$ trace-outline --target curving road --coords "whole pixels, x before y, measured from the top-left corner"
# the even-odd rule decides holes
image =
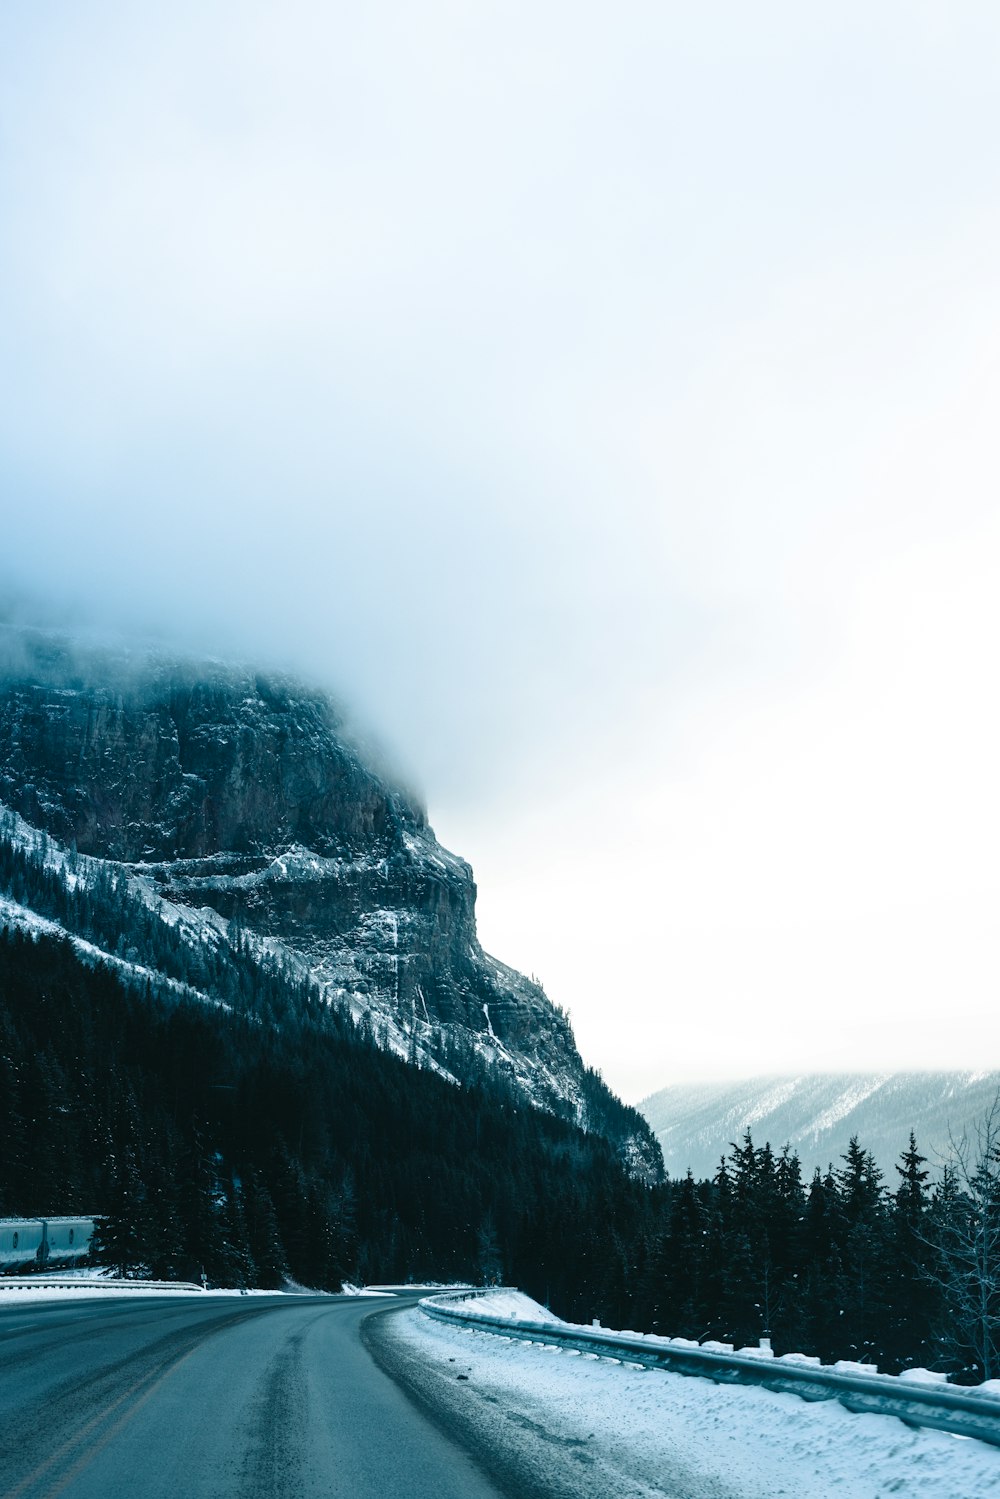
[[[501,1494],[470,1455],[416,1407],[373,1362],[360,1337],[362,1322],[389,1312],[387,1303],[320,1297],[81,1299],[0,1309],[0,1494],[9,1499],[315,1499],[496,1499]],[[390,1305],[414,1304],[412,1295]]]

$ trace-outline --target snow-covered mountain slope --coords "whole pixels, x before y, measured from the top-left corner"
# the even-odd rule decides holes
[[[418,802],[369,766],[349,738],[331,700],[293,683],[214,663],[185,663],[81,649],[56,636],[0,628],[0,802],[10,810],[2,831],[11,848],[43,861],[50,885],[47,910],[32,912],[32,899],[8,887],[5,919],[28,925],[37,916],[62,923],[79,940],[212,995],[212,965],[281,972],[349,1011],[386,1047],[459,1080],[470,1055],[510,1081],[527,1100],[611,1138],[632,1169],[655,1178],[660,1172],[659,1151],[642,1117],[621,1104],[581,1062],[568,1021],[538,985],[483,952],[475,931],[475,884],[468,863],[439,846]],[[100,891],[104,911],[110,888],[120,913],[120,932],[83,930],[87,891]]]
[[[768,1141],[776,1149],[789,1142],[801,1158],[804,1176],[838,1161],[854,1134],[874,1155],[893,1189],[899,1180],[892,1169],[914,1130],[919,1148],[933,1166],[950,1155],[949,1134],[957,1138],[981,1119],[1000,1090],[1000,1071],[857,1074],[809,1074],[796,1077],[766,1076],[746,1080],[670,1086],[648,1097],[639,1105],[658,1137],[670,1175],[681,1176],[689,1166],[697,1178],[713,1175],[723,1154],[749,1129],[758,1146]]]

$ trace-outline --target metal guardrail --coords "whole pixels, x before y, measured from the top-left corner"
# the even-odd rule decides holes
[[[138,1291],[161,1290],[195,1291],[201,1294],[204,1288],[198,1284],[182,1282],[118,1279],[107,1277],[75,1277],[71,1279],[49,1278],[42,1276],[19,1278],[0,1276],[0,1290],[7,1289],[24,1290],[35,1289],[58,1290],[97,1289],[108,1289]]]
[[[759,1385],[796,1394],[810,1401],[835,1399],[851,1411],[895,1416],[911,1425],[929,1427],[1000,1446],[1000,1399],[993,1393],[977,1393],[974,1387],[964,1388],[912,1383],[897,1376],[836,1371],[830,1367],[798,1361],[798,1356],[768,1357],[763,1354],[718,1352],[650,1335],[599,1330],[558,1322],[537,1323],[493,1316],[445,1304],[445,1300],[469,1300],[489,1293],[482,1291],[426,1299],[419,1304],[426,1315],[438,1320],[517,1340],[573,1350],[628,1363],[708,1378],[718,1383]]]

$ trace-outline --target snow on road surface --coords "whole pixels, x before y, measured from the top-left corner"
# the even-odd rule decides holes
[[[833,1400],[810,1403],[795,1395],[757,1387],[719,1386],[708,1380],[515,1341],[434,1321],[415,1308],[384,1320],[385,1333],[403,1357],[412,1357],[436,1381],[435,1395],[451,1412],[505,1452],[520,1451],[525,1472],[533,1473],[547,1491],[571,1499],[790,1499],[884,1499],[1000,1499],[1000,1448],[926,1429],[913,1429],[891,1416],[850,1413]],[[475,1302],[477,1311],[538,1321],[550,1315],[526,1297],[507,1293]]]

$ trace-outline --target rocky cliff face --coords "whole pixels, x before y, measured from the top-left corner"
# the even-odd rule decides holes
[[[30,825],[79,855],[115,863],[151,902],[201,912],[215,941],[219,932],[263,945],[319,985],[325,997],[371,1025],[380,1043],[445,1072],[457,1045],[471,1047],[536,1103],[611,1133],[634,1168],[655,1177],[659,1168],[656,1144],[632,1111],[622,1109],[619,1124],[610,1094],[585,1073],[567,1021],[537,986],[484,953],[475,934],[475,887],[469,865],[437,844],[421,806],[368,767],[348,742],[330,700],[292,684],[216,665],[194,667],[76,652],[52,637],[20,634],[6,641],[6,669],[0,668],[0,799]]]
[[[423,810],[369,772],[338,736],[339,722],[330,702],[284,684],[210,665],[199,674],[161,662],[132,668],[120,659],[100,673],[100,658],[83,660],[47,640],[34,653],[21,649],[19,669],[3,683],[0,725],[0,793],[28,820],[42,822],[53,836],[76,843],[79,851],[125,862],[195,860],[226,853],[256,857],[297,842],[331,857],[390,850],[403,828],[424,829]]]

